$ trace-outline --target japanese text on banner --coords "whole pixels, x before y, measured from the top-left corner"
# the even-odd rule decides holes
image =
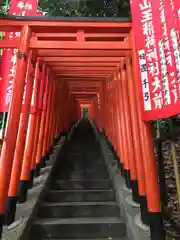
[[[131,6],[133,29],[133,33],[135,44],[136,58],[139,63],[139,68],[138,70],[140,74],[139,85],[142,96],[143,104],[142,115],[144,120],[153,120],[161,118],[165,118],[179,113],[180,101],[179,81],[180,75],[180,58],[178,32],[171,28],[169,22],[174,21],[176,16],[172,13],[170,20],[167,11],[170,11],[170,3],[174,0],[160,0],[156,1],[150,0],[138,0],[140,1],[131,0]]]

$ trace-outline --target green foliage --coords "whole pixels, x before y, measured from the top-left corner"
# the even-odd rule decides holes
[[[77,17],[75,16],[84,17],[128,17],[129,15],[129,1],[127,0],[57,0],[40,0],[39,2],[39,6],[41,7],[43,11],[47,12],[48,15],[53,16],[68,16]]]
[[[0,0],[0,16],[3,16],[7,15],[8,7],[8,1],[6,0]]]
[[[87,17],[128,17],[130,16],[129,5],[129,0],[39,0],[39,9],[47,13],[47,15],[52,16],[58,16]],[[7,13],[7,0],[0,0],[0,15],[6,15]]]
[[[83,108],[83,117],[88,117],[88,108]]]

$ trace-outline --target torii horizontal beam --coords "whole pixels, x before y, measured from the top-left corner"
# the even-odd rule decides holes
[[[104,74],[106,74],[111,73],[114,69],[114,68],[110,70],[109,69],[105,70],[101,69],[103,70],[99,69],[101,70],[95,69],[97,70],[89,69],[75,70],[75,69],[70,72],[69,68],[68,70],[64,69],[65,70],[59,70],[59,68],[53,68],[53,71],[57,74],[62,74],[60,73],[64,74],[68,73],[76,75],[81,74],[92,74],[96,75],[101,74],[104,72]]]
[[[56,62],[56,61],[65,63],[66,62],[81,62],[79,63],[84,62],[82,63],[86,62],[88,63],[91,62],[97,63],[108,62],[113,62],[118,63],[122,60],[121,59],[120,57],[81,57],[77,56],[75,57],[44,57],[44,61],[49,62]]]
[[[80,106],[83,108],[88,108],[92,106],[92,104],[85,104],[81,103]]]
[[[82,94],[83,95],[94,95],[98,94],[98,92],[94,92],[82,91],[72,91],[69,93],[76,95]]]
[[[105,80],[104,77],[103,75],[103,77],[97,76],[94,77],[90,76],[88,77],[87,75],[86,77],[82,76],[64,76],[63,79],[60,75],[59,78],[60,82],[62,80],[69,82],[67,81],[73,81],[77,82],[87,80],[85,81],[89,80],[87,81],[97,82]]]
[[[101,86],[101,81],[95,81],[97,82],[93,81],[95,82],[87,81],[89,82],[84,82],[81,80],[78,81],[78,83],[75,79],[74,81],[70,80],[71,81],[67,81],[68,84],[72,86],[80,86],[78,85],[82,86],[86,86],[89,87],[87,86],[92,87]]]
[[[97,97],[86,99],[80,98],[76,96],[75,97],[75,98],[77,101],[81,101],[82,103],[82,101],[87,103],[91,103],[92,102],[94,98],[95,98]]]
[[[89,88],[91,89],[84,88],[80,89],[82,88],[69,88],[70,91],[75,92],[81,92],[85,91],[86,92],[93,92],[94,91],[98,93],[99,91],[99,89],[93,89]]]
[[[70,67],[72,66],[64,67],[56,66],[52,66],[52,70],[61,72],[73,71],[78,72],[76,71],[82,72],[80,71],[88,72],[86,71],[93,72],[98,72],[105,71],[103,72],[112,71],[116,69],[116,66],[110,67],[100,67],[102,66],[98,67],[93,66],[79,67]]]
[[[101,83],[92,82],[84,83],[80,81],[76,82],[78,83],[70,82],[68,82],[69,88],[71,88],[76,89],[74,88],[82,89],[86,88],[87,89],[99,89],[101,87]]]
[[[79,102],[79,104],[84,104],[82,105],[87,104],[92,105],[93,101],[93,99],[91,100],[86,100],[86,101],[82,99],[77,99],[75,100]]]
[[[77,77],[85,77],[83,78],[88,77],[98,77],[96,78],[101,77],[105,77],[109,76],[109,73],[104,73],[106,74],[100,73],[62,73],[64,74],[57,73],[57,76],[65,77],[68,76],[74,77],[72,76]]]
[[[39,40],[33,38],[30,42],[30,48],[33,49],[65,49],[87,50],[96,50],[94,49],[101,50],[131,50],[131,47],[129,43],[127,42],[87,42],[67,41],[37,41]],[[14,39],[12,40],[1,40],[0,43],[0,48],[19,48],[20,40],[18,39]]]
[[[45,20],[47,19],[42,20],[42,16],[40,21],[38,20],[24,20],[28,18],[26,17],[27,18],[20,17],[20,21],[16,20],[5,19],[0,21],[0,31],[4,31],[4,32],[8,31],[13,32],[20,32],[22,27],[26,25],[30,26],[35,33],[46,33],[48,28],[48,32],[57,33],[61,31],[63,32],[68,29],[68,33],[72,30],[81,28],[84,29],[93,29],[93,32],[97,31],[98,33],[100,29],[108,33],[110,28],[111,30],[114,29],[120,30],[116,32],[129,33],[132,26],[132,23],[129,21],[124,22],[116,21],[105,21],[107,22],[101,21],[103,22],[97,21],[72,21],[66,20],[62,21],[54,19],[52,20]]]
[[[83,100],[84,102],[84,100],[88,101],[92,101],[95,97],[96,99],[96,95],[93,96],[89,95],[88,94],[89,98],[84,98],[84,96],[81,96],[77,95],[79,96],[75,95],[73,96],[78,100]],[[87,96],[86,94],[85,96]]]
[[[112,34],[106,33],[86,33],[85,31],[84,36],[86,38],[111,38],[109,39],[114,38],[124,38],[128,37],[128,34],[126,33],[110,33]],[[75,38],[77,37],[77,33],[37,33],[36,36],[38,38]]]
[[[80,91],[78,90],[83,91],[84,91],[85,88],[87,91],[96,91],[100,89],[100,86],[94,86],[80,85],[79,83],[79,87],[77,84],[77,86],[69,85],[69,89],[73,89],[75,91]]]
[[[80,85],[82,84],[77,85],[69,84],[69,87],[74,89],[78,88],[76,89],[84,89],[85,88],[89,90],[90,89],[99,89],[100,87],[100,85],[90,85],[92,84],[86,85]]]
[[[116,63],[112,62],[99,62],[101,63],[95,62],[48,62],[49,65],[55,67],[59,66],[60,67],[64,67],[62,68],[67,67],[109,67],[116,66]]]
[[[78,83],[75,78],[74,80],[69,80],[68,83],[74,85],[79,85],[77,84],[86,85],[90,85],[90,83],[93,87],[93,85],[96,86],[98,85],[99,87],[101,85],[101,81],[99,80],[95,81],[97,82],[92,82],[91,84],[90,80],[83,79],[79,79]]]
[[[99,89],[101,85],[97,84],[96,86],[94,83],[94,85],[90,83],[88,84],[90,85],[84,84],[79,83],[78,85],[70,84],[68,84],[70,88],[75,88],[82,89],[86,88],[87,89]]]
[[[129,42],[90,42],[82,41],[84,42],[72,41],[40,41],[35,38],[32,38],[30,42],[30,48],[33,49],[76,49],[76,50],[80,49],[89,50],[93,49],[102,50],[131,50],[131,46]]]
[[[123,51],[125,50],[102,50],[104,51],[96,49],[95,51],[94,49],[88,50],[81,50],[83,49],[75,50],[76,49],[72,50],[52,50],[42,49],[40,50],[36,50],[38,51],[38,55],[44,57],[49,57],[47,58],[54,57],[118,57],[118,58],[126,56],[130,56],[131,54],[131,50],[127,51],[129,50]]]

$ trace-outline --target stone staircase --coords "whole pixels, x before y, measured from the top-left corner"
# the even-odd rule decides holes
[[[75,240],[79,239],[88,240],[92,239],[101,240],[127,240],[126,235],[126,229],[124,221],[120,217],[120,210],[117,206],[114,193],[112,188],[112,184],[108,174],[104,160],[101,154],[99,143],[95,140],[95,136],[92,128],[90,124],[87,120],[83,120],[74,131],[63,152],[57,161],[56,166],[53,170],[51,179],[44,195],[43,199],[40,203],[29,227],[29,234],[22,240],[61,240]]]

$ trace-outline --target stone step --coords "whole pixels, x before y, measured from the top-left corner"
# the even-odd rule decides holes
[[[51,182],[51,189],[54,190],[85,190],[102,189],[111,189],[112,183],[110,182],[112,181],[108,179],[106,180],[96,180],[86,181],[82,180],[76,181],[66,180],[68,181],[63,181],[59,180]]]
[[[29,222],[30,228],[25,232],[23,240],[127,240],[125,223],[120,219],[120,210],[117,206],[111,180],[109,176],[103,156],[102,157],[100,146],[96,140],[95,135],[91,126],[86,119],[77,127],[69,140],[65,144],[57,158],[56,167],[52,169],[53,172],[41,200],[38,204],[33,216]]]
[[[94,201],[111,201],[115,199],[114,194],[112,190],[52,190],[45,194],[45,196],[44,201],[51,202],[76,202],[89,201],[87,202]]]
[[[121,237],[117,238],[107,237],[109,238],[104,239],[106,238],[100,238],[102,239],[98,238],[93,239],[95,238],[87,238],[89,239],[85,238],[87,239],[83,238],[83,240],[130,240],[126,237]],[[67,239],[63,238],[64,239],[60,238],[51,238],[51,240],[81,240],[78,238],[73,238],[69,239],[65,238]],[[44,238],[41,240],[48,240],[50,239]],[[32,240],[34,240],[33,238]]]
[[[71,180],[78,181],[82,179],[85,180],[101,179],[100,178],[103,180],[109,179],[109,175],[105,172],[96,172],[98,173],[91,172],[93,173],[82,172],[76,173],[78,172],[66,172],[66,171],[62,173],[57,176],[56,179],[63,180]]]
[[[90,239],[96,238],[94,239],[100,238],[98,239],[118,238],[123,237],[126,235],[126,231],[124,222],[117,218],[79,218],[55,219],[49,218],[51,219],[39,219],[35,220],[32,227],[32,231],[34,238],[34,239],[49,238],[47,239],[58,238],[62,239],[67,238],[72,239],[76,238],[85,239],[91,238]]]
[[[67,203],[43,203],[39,208],[37,215],[40,218],[70,218],[76,217],[74,218],[81,217],[119,217],[120,215],[120,209],[116,206],[116,202],[75,202],[69,203],[65,202]]]
[[[85,238],[87,239],[83,238],[83,240],[130,240],[126,237],[121,237],[117,238],[107,237],[109,238],[104,239],[106,238],[100,238],[102,239],[98,238],[93,239],[95,238],[87,238],[89,239]],[[65,238],[67,239],[63,238],[64,239],[60,238],[51,238],[51,240],[81,240],[78,238],[73,238],[69,239]],[[41,240],[48,240],[50,239],[44,238]],[[34,240],[33,238],[32,240]]]

